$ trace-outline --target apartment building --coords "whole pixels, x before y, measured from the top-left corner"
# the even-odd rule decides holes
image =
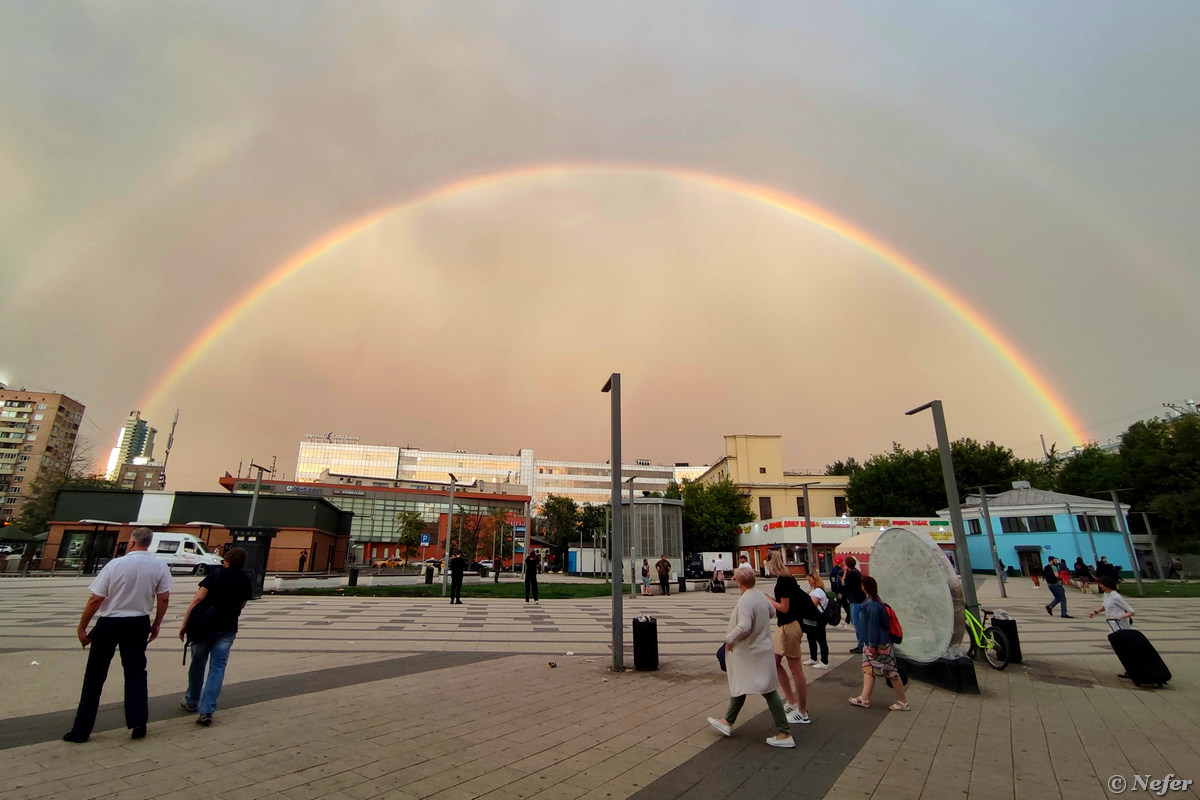
[[[0,503],[0,520],[10,520],[16,517],[31,495],[32,487],[43,470],[63,469],[68,465],[75,446],[85,406],[61,393],[12,390],[0,384]]]

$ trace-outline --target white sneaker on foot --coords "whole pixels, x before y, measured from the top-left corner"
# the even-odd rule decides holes
[[[828,664],[820,662],[815,662],[811,665],[815,668],[820,669],[828,669]]]
[[[811,721],[810,715],[797,710],[787,713],[786,718],[789,723],[794,724],[809,724]]]
[[[731,727],[718,719],[709,717],[707,720],[710,725],[725,737],[731,737]]]
[[[769,737],[766,739],[766,743],[772,746],[782,748],[795,748],[795,741],[790,735],[783,739],[779,739],[774,736]]]

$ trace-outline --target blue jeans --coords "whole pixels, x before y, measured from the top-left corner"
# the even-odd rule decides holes
[[[1046,608],[1051,609],[1056,605],[1061,604],[1061,613],[1063,616],[1067,615],[1067,607],[1065,594],[1065,590],[1061,584],[1051,584],[1048,586],[1054,599]]]
[[[189,708],[196,707],[199,714],[213,714],[222,688],[228,657],[236,636],[234,632],[223,632],[215,635],[205,642],[192,645],[192,661],[188,675],[188,688],[183,699]],[[205,682],[205,669],[208,664],[208,676]]]
[[[850,620],[855,630],[857,642],[856,647],[860,649],[863,647],[863,639],[860,621],[860,614],[862,603],[849,603],[850,613]]]

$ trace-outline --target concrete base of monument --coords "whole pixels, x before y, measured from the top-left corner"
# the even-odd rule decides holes
[[[965,656],[953,658],[943,658],[927,663],[914,662],[902,657],[896,658],[904,674],[911,679],[916,680],[958,693],[971,694],[979,694],[980,692],[973,661]]]

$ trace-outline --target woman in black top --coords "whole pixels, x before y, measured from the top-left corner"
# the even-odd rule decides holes
[[[802,664],[804,653],[801,620],[815,617],[811,600],[791,575],[784,562],[781,551],[775,549],[766,560],[767,573],[776,578],[774,599],[768,597],[777,613],[778,626],[773,638],[777,676],[785,698],[785,712],[789,723],[807,724],[811,721],[807,709],[807,684]],[[784,668],[783,662],[786,657],[788,669]]]

